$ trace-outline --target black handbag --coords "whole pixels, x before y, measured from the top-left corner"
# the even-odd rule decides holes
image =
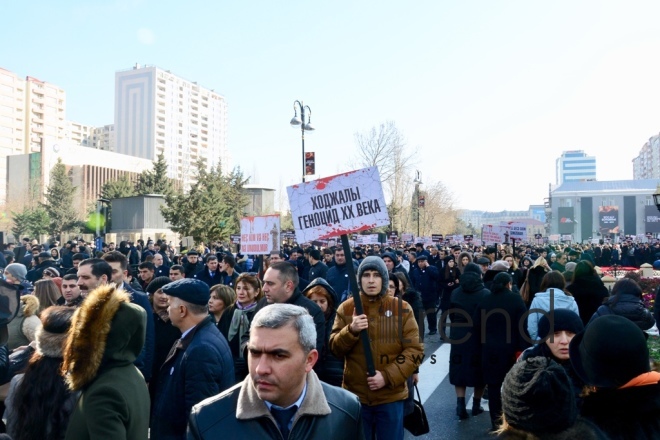
[[[428,420],[423,406],[421,400],[417,386],[415,384],[414,389],[416,394],[416,398],[413,398],[413,412],[404,417],[404,428],[409,431],[412,435],[417,436],[423,435],[429,433],[430,431]]]

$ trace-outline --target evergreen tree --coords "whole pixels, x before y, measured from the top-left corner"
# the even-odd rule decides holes
[[[21,212],[17,213],[12,212],[12,217],[13,225],[11,230],[15,237],[28,236],[33,237],[37,237],[42,234],[46,234],[49,232],[50,220],[46,211],[43,207],[39,206],[38,207],[26,208]]]
[[[161,153],[153,164],[152,170],[144,170],[138,177],[135,186],[135,192],[137,195],[156,194],[166,196],[171,196],[176,192],[173,182],[167,175],[167,164],[163,154]]]
[[[66,170],[65,166],[60,157],[58,161],[51,171],[49,184],[47,189],[43,206],[50,220],[49,229],[49,233],[54,236],[58,236],[62,233],[74,230],[80,223],[73,203],[74,199],[75,189]]]
[[[223,176],[220,164],[207,172],[204,160],[200,159],[195,163],[197,184],[193,185],[187,194],[179,193],[166,196],[166,206],[161,207],[164,218],[171,224],[172,230],[184,236],[192,236],[196,242],[210,242],[214,240],[228,240],[230,235],[240,230],[240,220],[243,214],[243,210],[247,203],[247,198],[243,192],[243,187],[247,182],[240,169],[234,169],[228,175]]]
[[[123,175],[116,180],[108,181],[102,186],[100,197],[110,200],[117,198],[128,197],[132,196],[136,194],[135,186],[129,179],[127,175]]]
[[[108,181],[102,186],[100,197],[109,200],[125,197],[135,196],[135,186],[129,179],[127,175],[123,175],[116,180]],[[112,222],[112,211],[111,206],[109,203],[106,207],[107,226],[107,230],[111,230]]]

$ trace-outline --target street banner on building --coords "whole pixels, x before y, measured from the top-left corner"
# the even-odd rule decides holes
[[[305,155],[305,175],[307,176],[316,174],[315,171],[315,153],[313,152],[306,152]]]
[[[505,241],[501,231],[501,227],[494,225],[482,225],[482,241],[487,245],[492,245],[505,242]]]
[[[618,206],[599,206],[599,226],[601,235],[611,234],[619,234],[619,213]]]
[[[268,215],[264,216],[246,217],[241,219],[241,252],[247,254],[262,255],[266,255],[273,251],[280,251],[280,215]]]
[[[660,213],[655,205],[646,205],[645,208],[645,233],[660,233]]]
[[[389,225],[389,219],[379,173],[376,166],[289,186],[287,189],[297,240],[303,242],[327,238]]]
[[[558,207],[558,230],[559,234],[573,234],[575,225],[574,211],[574,207]]]

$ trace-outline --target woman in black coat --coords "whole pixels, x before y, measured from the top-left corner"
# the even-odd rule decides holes
[[[489,393],[489,407],[492,429],[496,430],[502,416],[502,405],[500,392],[504,378],[516,359],[516,353],[525,349],[528,345],[520,329],[519,323],[524,320],[527,309],[520,295],[512,292],[512,277],[505,272],[500,272],[494,277],[491,288],[491,294],[485,296],[478,306],[473,315],[475,334],[479,337],[481,349],[481,363],[484,381],[488,385]]]
[[[603,315],[614,314],[622,316],[630,320],[638,326],[641,330],[645,331],[651,329],[655,323],[655,319],[652,313],[647,309],[642,300],[642,290],[638,283],[631,279],[623,278],[615,283],[612,289],[612,296],[607,299],[604,304],[600,306],[589,321],[590,325],[596,318]]]
[[[445,271],[442,278],[441,284],[442,290],[442,294],[440,302],[440,308],[442,312],[440,319],[440,325],[439,327],[441,338],[445,339],[446,335],[446,323],[451,302],[451,296],[453,291],[459,287],[460,273],[453,256],[447,259],[447,263],[445,267]]]
[[[604,285],[591,263],[583,260],[577,263],[572,280],[571,284],[566,287],[566,290],[572,294],[578,306],[580,316],[585,326],[587,325],[593,315],[609,295],[609,291]]]
[[[460,286],[452,292],[450,306],[451,311],[450,316],[451,324],[462,324],[458,326],[453,325],[449,336],[452,343],[450,353],[450,366],[449,375],[450,383],[454,385],[457,398],[457,414],[461,420],[468,417],[465,399],[466,387],[474,387],[474,397],[472,411],[472,416],[480,414],[483,410],[480,405],[485,386],[481,366],[479,338],[475,333],[473,325],[468,325],[479,303],[490,293],[484,286],[482,279],[482,272],[480,266],[474,263],[468,263],[460,277]]]
[[[320,307],[324,314],[325,320],[325,328],[324,343],[322,353],[319,353],[319,361],[317,362],[315,370],[318,375],[319,379],[329,384],[341,387],[343,378],[344,363],[342,359],[336,358],[329,349],[328,342],[335,319],[336,311],[335,299],[336,295],[335,291],[325,279],[320,277],[313,280],[305,289],[302,294],[313,301]]]
[[[397,285],[398,288],[395,292],[395,296],[399,296],[411,306],[413,313],[419,329],[420,342],[423,342],[424,334],[424,320],[425,312],[420,294],[414,287],[410,286],[408,279],[404,273],[398,272],[390,274],[389,281],[395,281],[392,277],[396,277]]]

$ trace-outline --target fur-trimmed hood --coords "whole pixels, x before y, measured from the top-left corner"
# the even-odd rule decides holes
[[[130,303],[128,294],[123,290],[117,289],[114,284],[100,286],[92,291],[74,314],[70,330],[65,345],[62,369],[70,389],[74,391],[79,390],[88,385],[104,370],[133,363],[139,354],[144,344],[146,329],[146,312],[141,308]]]
[[[20,299],[22,309],[21,309],[24,316],[27,317],[34,315],[38,310],[40,305],[37,297],[33,295],[23,295]]]

